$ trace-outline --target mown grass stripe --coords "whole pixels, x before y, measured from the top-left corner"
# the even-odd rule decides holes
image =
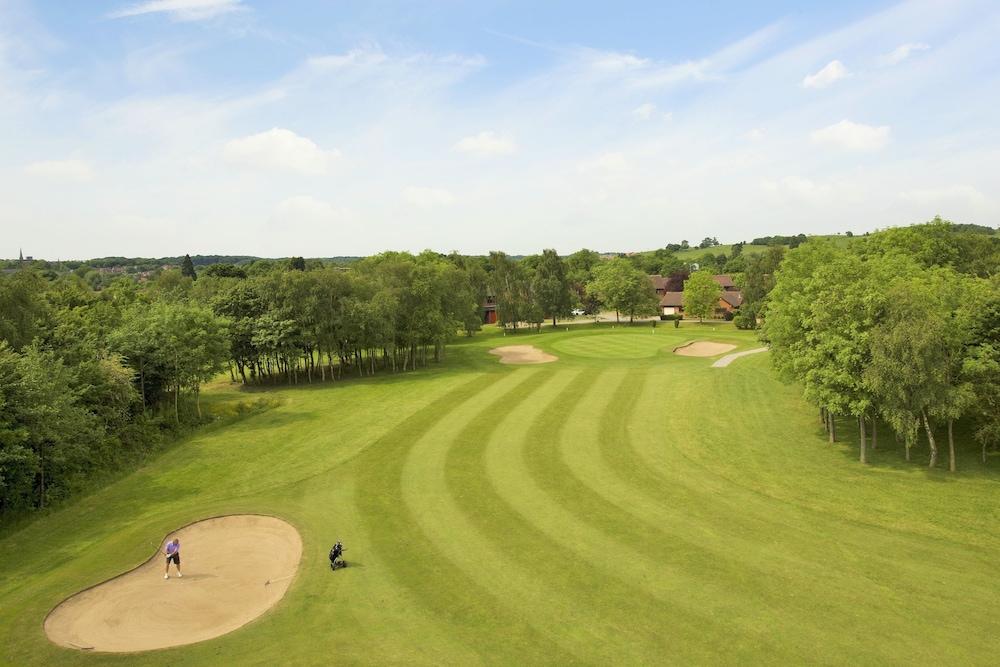
[[[394,581],[409,592],[409,598],[433,616],[456,637],[471,647],[483,662],[495,662],[505,655],[511,657],[527,646],[545,646],[550,654],[568,660],[573,656],[561,654],[560,650],[528,623],[524,616],[515,614],[473,575],[465,572],[448,559],[448,548],[422,529],[420,521],[406,501],[402,478],[408,451],[439,424],[450,419],[454,411],[481,394],[492,396],[494,401],[509,402],[524,384],[529,383],[537,371],[532,369],[498,374],[474,387],[466,386],[428,407],[419,420],[411,420],[409,427],[396,430],[399,437],[392,445],[377,449],[380,456],[358,463],[360,476],[356,501],[369,528],[369,541],[381,554],[379,562],[390,571]],[[475,634],[475,629],[485,622],[497,622],[500,618],[505,628],[504,636],[486,637]],[[401,552],[408,553],[405,559],[398,557]]]
[[[589,645],[594,659],[599,661],[669,655],[682,656],[672,647],[671,630],[658,620],[658,600],[642,588],[623,584],[608,568],[582,556],[567,545],[583,537],[591,540],[591,553],[613,554],[614,545],[595,533],[583,535],[571,515],[547,522],[544,530],[537,525],[539,515],[551,517],[553,507],[533,494],[523,499],[531,506],[526,506],[518,500],[520,494],[531,492],[524,484],[528,474],[504,464],[509,456],[519,457],[525,437],[537,423],[538,416],[551,410],[560,392],[578,391],[571,385],[577,374],[562,373],[565,377],[545,386],[544,395],[523,404],[517,412],[500,421],[487,439],[471,438],[450,451],[447,464],[448,485],[456,498],[462,499],[470,521],[505,554],[504,566],[525,570],[554,590],[557,612],[551,620],[580,650]],[[594,613],[593,600],[598,591],[604,606],[603,613]],[[654,564],[646,562],[647,578],[656,576]],[[685,657],[693,658],[697,651]],[[557,524],[563,528],[559,535]]]
[[[509,554],[501,547],[483,536],[467,514],[469,502],[476,503],[476,497],[454,497],[446,492],[445,465],[451,447],[480,437],[494,425],[506,409],[531,400],[539,392],[566,377],[566,373],[526,370],[519,372],[519,382],[508,384],[502,394],[497,391],[467,402],[451,413],[448,425],[432,430],[411,450],[403,474],[403,496],[416,520],[450,564],[476,580],[498,600],[507,605],[512,613],[521,614],[526,606],[536,611],[529,618],[546,618],[565,614],[566,610],[558,605],[559,595],[532,571],[510,566]],[[571,651],[561,629],[543,624],[537,628],[548,637],[550,644]],[[583,659],[585,654],[577,654],[576,659]]]

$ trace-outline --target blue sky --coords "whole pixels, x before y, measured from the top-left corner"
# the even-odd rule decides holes
[[[0,256],[15,256],[18,249],[47,258],[194,253],[323,256],[372,253],[383,249],[536,252],[542,248],[632,250],[712,236],[728,242],[769,234],[855,232],[925,220],[937,214],[962,222],[1000,225],[1000,4],[982,0],[881,3],[722,2],[710,3],[624,2],[333,2],[233,0],[132,0],[70,3],[0,0]]]

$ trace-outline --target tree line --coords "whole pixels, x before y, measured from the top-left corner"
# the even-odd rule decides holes
[[[836,439],[837,418],[851,418],[858,429],[860,462],[868,462],[868,449],[878,447],[878,425],[885,425],[903,446],[908,461],[913,447],[922,439],[927,442],[930,468],[938,464],[941,439],[947,442],[949,471],[957,468],[954,432],[958,422],[965,423],[981,446],[982,460],[1000,440],[1000,237],[966,231],[938,218],[928,224],[876,232],[844,248],[825,240],[811,240],[789,251],[775,275],[775,283],[762,309],[761,339],[770,346],[772,363],[782,377],[801,383],[806,399],[817,407],[831,442]]]

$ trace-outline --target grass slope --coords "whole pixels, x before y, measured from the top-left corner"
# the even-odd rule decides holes
[[[703,249],[697,248],[692,248],[676,251],[675,254],[681,261],[698,261],[706,254],[710,254],[714,255],[725,254],[727,257],[732,255],[732,245],[721,245]],[[756,254],[764,252],[768,246],[762,245],[745,244],[741,252],[749,254]]]
[[[1000,590],[994,565],[1000,541],[1000,494],[995,473],[977,463],[974,446],[962,451],[957,476],[906,463],[884,439],[868,467],[859,465],[851,442],[826,445],[817,417],[792,388],[772,379],[766,354],[747,357],[724,369],[710,369],[711,359],[675,357],[668,350],[688,340],[706,338],[753,347],[754,339],[727,326],[686,323],[680,328],[578,327],[512,338],[561,356],[557,363],[527,367],[502,366],[485,350],[513,339],[482,335],[451,348],[447,364],[419,373],[275,391],[281,406],[228,426],[201,433],[122,481],[0,539],[0,661],[12,664],[315,664],[333,658],[346,663],[556,664],[575,663],[994,663],[1000,644]],[[166,531],[195,519],[228,511],[277,513],[298,527],[306,543],[301,569],[284,600],[271,612],[231,635],[188,647],[129,656],[90,655],[54,647],[42,633],[42,617],[63,597],[143,561]],[[325,563],[329,545],[343,538],[352,567],[332,574]]]

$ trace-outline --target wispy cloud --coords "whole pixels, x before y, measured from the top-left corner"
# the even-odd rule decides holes
[[[806,76],[802,82],[802,87],[818,89],[827,87],[839,80],[846,78],[851,75],[841,61],[837,60],[833,60],[817,72]]]
[[[656,105],[651,103],[643,103],[631,112],[634,117],[640,120],[650,120],[656,111]]]
[[[331,161],[340,155],[338,150],[323,150],[311,140],[284,128],[273,128],[264,132],[229,141],[223,148],[224,156],[230,163],[264,169],[288,170],[305,174],[321,174],[326,172]]]
[[[936,213],[955,207],[956,203],[961,203],[976,206],[982,206],[988,204],[989,200],[980,190],[970,185],[954,185],[943,187],[934,187],[901,191],[898,196],[900,200],[918,204],[925,207],[937,207]]]
[[[241,0],[150,0],[123,7],[108,14],[109,18],[124,18],[152,14],[167,14],[172,20],[183,21],[198,21],[207,20],[221,15],[247,9]]]
[[[420,208],[429,208],[449,206],[455,202],[455,196],[448,190],[441,188],[414,186],[409,186],[403,189],[402,195],[403,199],[408,203]]]
[[[465,137],[457,142],[454,147],[456,151],[473,154],[482,157],[491,157],[510,154],[515,152],[517,148],[514,142],[508,138],[497,136],[493,131],[484,131],[472,136]]]
[[[26,174],[62,182],[90,182],[95,176],[95,170],[89,162],[78,159],[67,159],[63,160],[51,160],[34,162],[25,166],[24,170]]]
[[[276,205],[269,219],[270,224],[284,228],[295,227],[307,229],[313,229],[338,225],[348,220],[348,212],[344,209],[335,206],[329,202],[307,195],[298,195],[284,199]]]
[[[889,140],[890,128],[886,126],[872,126],[855,122],[845,119],[837,123],[814,131],[809,135],[813,143],[854,152],[870,152],[879,150],[885,147]]]
[[[920,42],[914,42],[912,43],[906,43],[899,46],[891,52],[882,56],[882,62],[886,65],[895,65],[900,63],[909,58],[913,53],[928,50],[931,48],[928,44]]]

